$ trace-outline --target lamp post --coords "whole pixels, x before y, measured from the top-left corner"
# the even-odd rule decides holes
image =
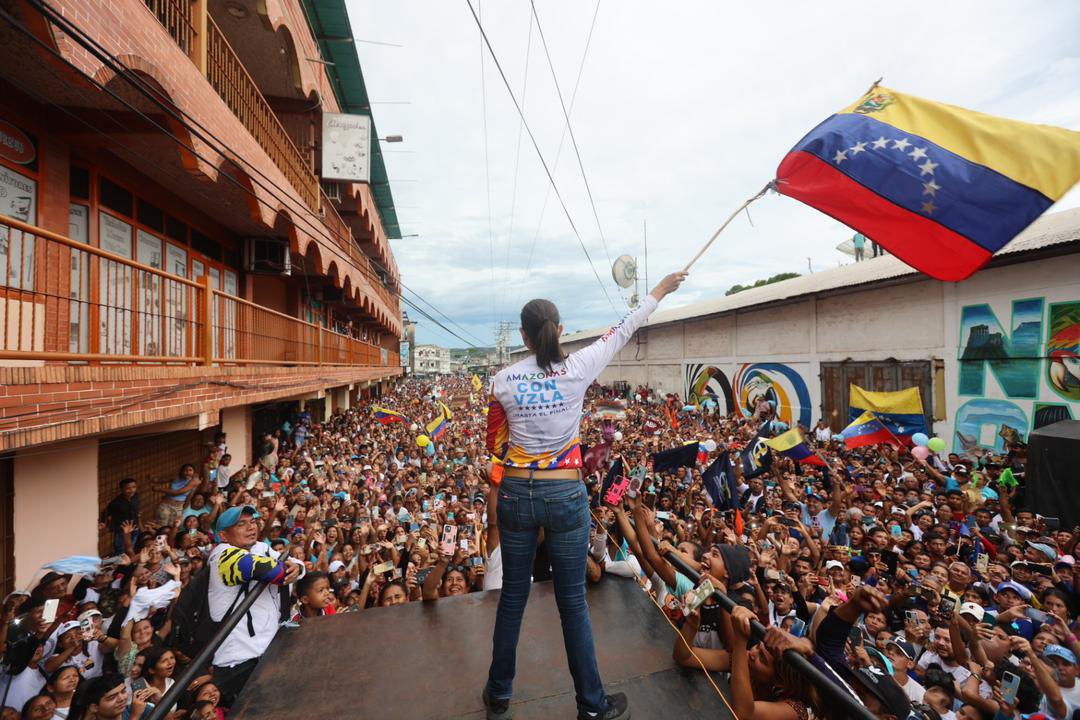
[[[418,323],[413,320],[405,313],[403,313],[403,322],[405,330],[405,336],[409,345],[408,369],[409,373],[414,372],[415,346],[415,330]]]

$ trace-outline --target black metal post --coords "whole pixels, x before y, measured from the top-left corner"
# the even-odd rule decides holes
[[[795,650],[789,649],[783,653],[784,660],[804,676],[831,700],[843,706],[847,717],[863,720],[877,720],[876,716],[872,713],[855,698],[818,669],[804,656]],[[692,580],[696,586],[700,581],[701,575],[690,567],[681,557],[674,553],[667,553],[666,558],[678,571]],[[736,604],[729,596],[716,589],[712,596],[724,610],[730,613]],[[765,636],[766,628],[756,620],[751,620],[751,635],[759,640]],[[655,538],[651,538],[654,544],[659,550],[659,543]],[[632,517],[629,522],[634,525]]]
[[[216,651],[266,588],[267,583],[257,582],[252,590],[246,594],[230,615],[226,616],[209,642],[188,665],[169,690],[162,697],[149,716],[148,720],[163,720],[172,706],[176,704],[192,680],[199,675],[210,661]]]

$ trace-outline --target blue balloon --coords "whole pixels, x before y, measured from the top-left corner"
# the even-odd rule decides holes
[[[917,446],[926,447],[929,441],[929,437],[924,433],[913,433],[912,438],[913,443]]]
[[[435,443],[429,443],[424,449],[427,456],[435,456]]]

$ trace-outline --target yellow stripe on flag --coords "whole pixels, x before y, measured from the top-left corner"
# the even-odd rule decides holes
[[[898,414],[923,415],[923,409],[919,389],[914,387],[892,392],[882,392],[868,391],[856,385],[852,384],[849,389],[849,406],[853,408],[872,411],[876,413],[887,414]]]
[[[764,444],[779,452],[785,452],[803,443],[803,439],[797,427],[791,429],[781,434],[769,439],[764,440]]]
[[[1038,125],[994,116],[905,94],[879,86],[840,112],[853,113],[865,103],[874,102],[874,110],[864,113],[899,130],[920,136],[968,160],[992,169],[1013,180],[1041,193],[1052,200],[1060,199],[1080,178],[1080,132],[1044,125]]]

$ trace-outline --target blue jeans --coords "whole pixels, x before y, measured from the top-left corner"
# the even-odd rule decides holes
[[[580,480],[534,480],[506,477],[498,489],[498,521],[503,567],[503,583],[494,632],[492,660],[487,685],[488,694],[495,699],[510,699],[516,666],[516,652],[522,620],[531,587],[531,578],[539,528],[544,527],[547,553],[551,563],[556,600],[560,615],[569,668],[574,681],[578,708],[588,712],[604,712],[608,704],[597,666],[590,618],[585,595],[585,576],[590,524],[587,491]]]

